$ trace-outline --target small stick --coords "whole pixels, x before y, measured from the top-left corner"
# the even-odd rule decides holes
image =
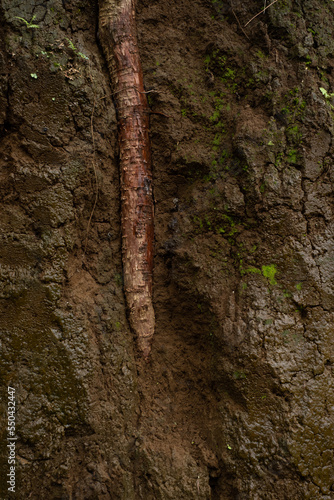
[[[134,87],[139,93],[144,94],[153,93],[151,92],[155,93],[159,93],[159,91],[155,90],[154,89],[143,92],[140,91],[136,88],[138,87]]]
[[[91,66],[89,66],[90,76],[91,81],[94,95],[94,99],[91,117],[90,122],[90,130],[92,139],[93,151],[93,157],[92,162],[94,173],[96,185],[96,190],[94,202],[92,210],[89,219],[86,230],[86,236],[83,254],[84,255],[86,254],[89,232],[92,219],[98,201],[99,193],[99,187],[97,174],[96,167],[96,153],[94,133],[94,115],[96,104],[96,96],[94,90],[94,82],[91,71]]]
[[[172,117],[161,112],[158,112],[150,111],[147,113],[151,114],[155,114],[163,116],[169,118],[170,118]]]
[[[155,93],[159,93],[159,91],[152,89],[154,90],[142,91],[144,92],[140,91],[139,90],[136,86],[132,86],[130,87],[122,88],[121,90],[115,91],[111,94],[114,95],[115,95],[121,92],[125,92],[123,91],[128,90],[134,89],[141,94]]]
[[[245,28],[251,21],[252,21],[262,13],[264,12],[270,7],[278,1],[276,0],[275,0],[271,3],[261,11],[257,14],[244,25]]]
[[[248,36],[241,25],[238,18],[233,9],[232,10],[232,11],[235,17],[240,29],[241,29],[244,34],[248,40],[250,40]]]

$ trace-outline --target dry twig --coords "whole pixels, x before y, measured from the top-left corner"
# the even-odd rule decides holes
[[[98,201],[99,189],[97,173],[96,164],[96,153],[94,133],[94,115],[96,104],[96,96],[94,90],[94,83],[91,71],[91,66],[89,69],[91,82],[94,95],[94,100],[93,105],[90,122],[90,130],[92,139],[93,151],[93,157],[92,164],[94,172],[96,187],[95,198],[94,203],[89,219],[87,226],[86,232],[86,236],[83,255],[85,256],[88,242],[89,231],[93,215]]]
[[[248,36],[241,25],[237,16],[233,9],[232,8],[232,13],[233,13],[235,17],[239,27],[242,31],[248,40],[249,40],[249,37]]]
[[[276,0],[275,0],[271,3],[261,11],[258,13],[245,24],[244,27],[245,27],[257,17],[261,14],[263,13],[270,7],[278,1]]]

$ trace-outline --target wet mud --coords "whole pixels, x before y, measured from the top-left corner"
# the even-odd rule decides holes
[[[107,67],[99,42],[97,2],[60,0],[16,2],[0,0],[0,204],[0,255],[1,415],[0,498],[7,499],[8,460],[6,418],[7,385],[16,388],[16,493],[9,498],[160,500],[190,499],[221,500],[329,500],[334,498],[333,445],[333,329],[334,303],[333,132],[334,80],[333,1],[280,1],[243,27],[264,5],[256,1],[139,1],[137,7],[138,36],[146,89],[149,102],[155,212],[155,245],[153,295],[156,327],[149,363],[142,360],[129,326],[124,297],[121,252],[119,161],[116,115]]]

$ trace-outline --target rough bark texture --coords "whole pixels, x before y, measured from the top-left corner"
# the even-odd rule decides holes
[[[135,17],[135,0],[100,0],[99,26],[101,43],[108,63],[114,95],[114,100],[117,112],[120,155],[122,231],[122,248],[125,292],[129,313],[130,324],[137,337],[138,347],[146,359],[150,353],[155,321],[152,300],[153,248],[154,241],[151,155],[149,137],[149,111],[143,84],[143,78],[137,40]]]

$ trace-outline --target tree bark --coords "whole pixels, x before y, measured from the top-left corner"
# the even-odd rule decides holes
[[[143,84],[143,78],[137,41],[135,17],[135,0],[99,0],[99,31],[101,43],[108,65],[113,88],[118,122],[118,137],[120,152],[122,251],[125,295],[128,309],[130,326],[136,335],[139,349],[146,359],[150,353],[155,321],[152,299],[153,249],[154,236],[151,160],[149,133],[149,111]]]

